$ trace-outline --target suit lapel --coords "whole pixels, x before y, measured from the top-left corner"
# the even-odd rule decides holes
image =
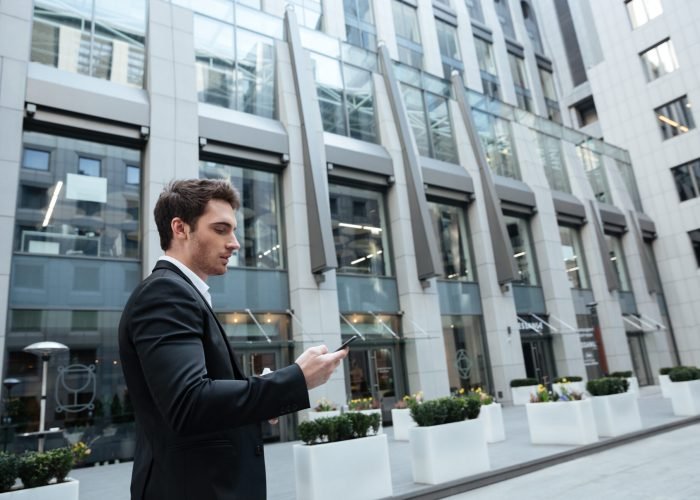
[[[246,378],[232,350],[224,329],[217,316],[206,299],[194,284],[177,266],[166,260],[159,260],[153,270],[154,271],[158,269],[167,269],[174,272],[188,283],[196,292],[201,298],[208,310],[210,315],[216,323],[220,334],[223,338],[224,343],[226,347],[236,376],[241,379],[245,379]]]

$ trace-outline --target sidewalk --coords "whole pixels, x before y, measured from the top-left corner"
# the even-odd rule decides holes
[[[451,492],[412,482],[409,446],[408,442],[394,441],[391,426],[384,429],[389,438],[389,448],[394,496],[406,498],[443,498],[455,492],[494,482],[500,483],[457,495],[453,498],[542,498],[544,488],[550,498],[567,496],[567,500],[590,498],[603,494],[602,498],[667,498],[671,499],[700,498],[700,486],[695,479],[697,465],[700,461],[700,419],[695,419],[694,425],[603,451],[589,450],[585,447],[537,445],[530,444],[525,407],[503,407],[506,438],[504,442],[489,444],[491,471],[480,483],[473,478],[468,478]],[[76,469],[71,475],[80,480],[80,500],[128,500],[131,463]],[[272,444],[265,447],[268,482],[268,499],[273,500],[296,499],[294,479],[293,442]],[[639,404],[643,427],[648,432],[670,424],[682,422],[689,419],[673,416],[670,400],[663,399],[658,386],[642,387]],[[627,496],[626,491],[620,491],[622,477],[635,484],[637,480],[662,484],[673,479],[666,488],[660,487],[657,496]],[[594,488],[600,483],[602,490],[581,489],[581,485],[589,483]],[[576,450],[593,454],[583,458],[576,457]],[[532,470],[526,476],[510,479],[515,475]],[[574,493],[569,488],[580,489],[588,494]],[[575,456],[557,457],[563,451]],[[523,496],[523,492],[532,492],[532,497]],[[562,464],[551,466],[558,461],[567,461]],[[488,491],[494,491],[493,496],[486,496]],[[338,500],[343,496],[336,493],[334,497]],[[546,462],[532,462],[549,458]],[[607,464],[593,467],[589,464]],[[673,497],[673,491],[681,492]],[[679,471],[688,471],[683,476]],[[601,442],[610,441],[604,437]],[[630,494],[637,489],[629,489]]]

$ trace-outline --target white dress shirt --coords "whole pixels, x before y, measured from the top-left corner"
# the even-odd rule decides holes
[[[202,295],[207,301],[210,307],[212,307],[212,300],[209,291],[209,286],[195,273],[180,261],[173,257],[165,255],[160,257],[158,260],[164,260],[173,264],[179,268],[192,282]]]

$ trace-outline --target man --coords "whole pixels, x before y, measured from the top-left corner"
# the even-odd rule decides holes
[[[222,327],[212,309],[206,281],[208,276],[225,274],[230,256],[241,247],[235,236],[236,224],[235,212],[240,206],[239,195],[227,181],[197,179],[171,182],[161,194],[153,211],[165,256],[157,262],[152,274],[136,288],[125,307],[119,327],[120,356],[128,390],[134,407],[137,425],[137,441],[132,475],[131,494],[135,500],[174,500],[263,499],[266,495],[266,482],[260,422],[309,407],[308,390],[325,383],[347,354],[347,348],[330,354],[324,345],[308,349],[291,365],[264,376],[245,377],[237,363]]]

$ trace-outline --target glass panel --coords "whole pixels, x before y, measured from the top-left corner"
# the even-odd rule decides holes
[[[668,40],[648,50],[641,54],[642,61],[649,81],[653,80],[674,71],[679,67],[671,40]]]
[[[345,116],[343,102],[343,85],[340,62],[334,59],[310,52],[312,66],[317,88],[317,92],[323,125],[325,131],[342,135],[347,135]]]
[[[194,15],[194,39],[197,69],[197,87],[200,101],[225,107],[235,107],[233,82],[235,65],[234,58],[234,32],[232,26],[210,19]]]
[[[291,3],[294,4],[297,19],[300,25],[313,30],[321,30],[322,24],[322,6],[320,0],[291,0]]]
[[[99,177],[101,169],[101,161],[95,159],[80,157],[79,159],[78,172],[79,174],[89,176]]]
[[[479,387],[487,393],[491,393],[488,376],[488,362],[484,346],[481,324],[481,316],[442,316],[442,322],[443,336],[445,344],[446,362],[450,387],[450,391],[454,392],[460,389],[468,390],[474,388]]]
[[[663,13],[661,2],[661,0],[629,0],[626,4],[630,20],[633,28],[639,27]]]
[[[688,101],[686,95],[665,105],[655,109],[664,140],[687,132],[691,129],[695,128],[694,121],[690,110],[691,105]]]
[[[347,273],[377,275],[392,275],[388,253],[389,248],[384,211],[384,198],[383,193],[334,184],[329,184],[331,214],[338,266],[338,273]]]
[[[538,143],[538,149],[544,168],[547,179],[551,189],[571,193],[571,189],[561,150],[561,143],[559,139],[541,133],[537,133]]]
[[[569,280],[571,288],[589,288],[586,270],[585,270],[583,251],[578,230],[570,227],[559,226],[561,245],[567,276]]]
[[[269,118],[273,118],[275,114],[275,61],[273,41],[266,37],[238,28],[236,32],[236,82],[237,110]]]
[[[481,0],[465,0],[465,2],[471,18],[472,19],[483,23],[484,21],[483,13],[481,4]]]
[[[509,216],[504,216],[506,226],[513,250],[519,277],[519,283],[534,286],[538,285],[538,281],[535,257],[530,237],[529,226],[529,222],[525,219]]]
[[[683,165],[671,169],[679,196],[681,202],[698,196],[698,192],[696,190],[691,178],[688,165]]]
[[[641,212],[643,211],[641,199],[634,174],[631,164],[616,159],[615,162],[617,166],[628,193],[632,200],[634,206],[637,211]]]
[[[498,19],[502,27],[505,36],[514,39],[516,38],[512,20],[507,0],[494,0],[494,3]]]
[[[392,4],[394,21],[396,32],[396,36],[399,37],[404,38],[417,44],[421,43],[420,33],[416,8],[412,7],[397,0],[393,0]]]
[[[127,184],[136,185],[140,184],[140,174],[141,170],[139,166],[127,165],[126,170],[126,174],[127,176],[126,180]]]
[[[50,153],[45,151],[38,150],[27,148],[24,149],[22,167],[30,169],[48,171],[49,165]]]
[[[521,1],[521,8],[527,33],[533,45],[533,47],[537,53],[543,54],[544,52],[534,8],[533,10],[529,3],[525,1]]]
[[[436,19],[436,25],[440,52],[443,60],[443,64],[448,67],[445,71],[445,77],[449,79],[450,75],[451,69],[461,69],[463,65],[459,64],[461,58],[458,45],[456,28],[449,24]]]
[[[440,160],[453,163],[459,163],[456,149],[453,137],[453,132],[448,107],[448,100],[430,93],[425,93],[432,143],[434,152],[433,157]]]
[[[420,155],[430,157],[430,147],[424,106],[422,92],[412,87],[402,84],[401,88],[408,117]]]
[[[620,283],[620,290],[626,292],[631,292],[631,285],[626,266],[626,260],[623,250],[621,237],[605,234],[606,240],[609,250],[610,258]]]
[[[444,271],[443,278],[451,280],[457,280],[476,281],[473,273],[468,243],[464,209],[460,207],[436,202],[428,202],[436,238],[441,252]]]
[[[576,149],[583,163],[589,182],[594,193],[595,198],[599,201],[608,203],[612,203],[612,199],[610,196],[610,192],[602,161],[601,155],[587,147],[580,146]]]
[[[481,139],[489,165],[495,174],[520,180],[520,174],[511,139],[510,123],[506,120],[501,119],[489,114],[472,109],[472,114],[477,131]]]
[[[218,312],[217,316],[222,325],[227,336],[231,342],[245,342],[266,341],[266,337],[276,341],[283,340],[288,340],[290,328],[290,318],[287,314],[259,313],[254,314],[257,323],[245,312],[229,312],[231,313]],[[255,374],[260,374],[263,367],[259,367]]]
[[[370,142],[377,142],[377,135],[374,112],[372,74],[368,71],[361,70],[348,65],[344,65],[345,91],[346,103],[348,115],[349,129],[349,135],[354,138]]]
[[[279,179],[277,174],[213,162],[201,161],[199,170],[200,178],[216,179],[221,178],[229,180],[240,192],[242,205],[236,215],[238,223],[237,232],[242,247],[229,259],[228,267],[250,267],[268,269],[280,269],[284,267],[280,201],[279,188]]]

